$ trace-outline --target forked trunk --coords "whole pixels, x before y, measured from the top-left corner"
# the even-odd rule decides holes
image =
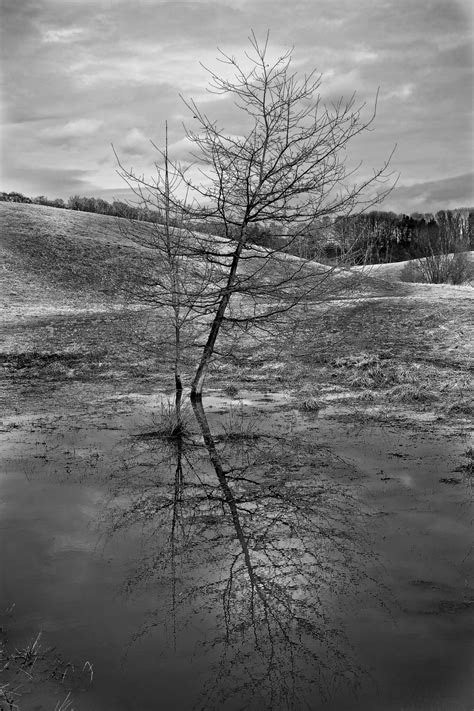
[[[224,319],[225,314],[236,278],[238,265],[242,251],[246,241],[245,227],[244,226],[239,242],[233,255],[231,266],[225,288],[222,295],[220,303],[211,326],[208,338],[203,351],[202,356],[191,387],[191,400],[200,400],[202,397],[202,390],[204,382],[215,347],[215,344]]]

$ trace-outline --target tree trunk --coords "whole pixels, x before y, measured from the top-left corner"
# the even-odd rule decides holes
[[[216,342],[232,292],[232,288],[235,282],[240,256],[246,241],[245,227],[243,229],[242,234],[236,249],[234,253],[229,274],[223,294],[217,311],[213,320],[205,347],[191,387],[191,400],[200,400],[202,397],[202,390],[204,382],[214,350]]]

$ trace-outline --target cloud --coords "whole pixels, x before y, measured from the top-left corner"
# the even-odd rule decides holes
[[[347,100],[355,91],[357,87],[361,87],[362,83],[360,71],[360,68],[356,67],[346,72],[343,72],[333,68],[328,69],[324,74],[322,78],[321,89],[321,94],[325,101],[336,101],[343,95]]]
[[[358,64],[363,63],[372,62],[376,61],[379,55],[378,53],[366,47],[361,47],[354,50],[350,55],[354,62]]]
[[[391,91],[385,94],[384,97],[386,99],[395,99],[399,100],[404,101],[411,97],[414,91],[414,83],[409,82],[395,88]]]
[[[229,99],[206,93],[208,76],[199,62],[222,72],[224,67],[216,63],[217,47],[242,59],[251,27],[262,41],[269,26],[272,58],[295,46],[293,69],[323,72],[322,98],[329,101],[357,93],[357,103],[366,101],[368,113],[380,86],[378,109],[372,132],[357,138],[356,153],[368,168],[378,166],[396,142],[398,146],[394,168],[401,171],[403,181],[421,184],[449,175],[464,174],[471,170],[472,106],[472,23],[467,0],[310,0],[197,0],[192,2],[153,0],[21,0],[3,0],[1,14],[4,83],[4,145],[13,171],[25,154],[37,166],[90,170],[91,181],[105,189],[116,184],[114,161],[101,160],[112,142],[146,172],[152,172],[156,154],[147,139],[164,146],[164,120],[168,120],[170,145],[181,160],[188,153],[180,121],[193,128],[196,123],[179,99],[179,94],[195,99],[202,110],[224,130],[237,134],[244,130],[245,120]]]
[[[93,171],[87,170],[66,168],[28,167],[16,167],[9,170],[8,176],[4,176],[2,180],[2,190],[9,191],[16,190],[30,196],[34,196],[42,194],[52,198],[59,197],[66,198],[74,194],[88,194],[93,195],[98,188],[93,182]]]
[[[193,164],[202,162],[199,147],[196,143],[186,136],[185,137],[169,145],[169,156],[172,161],[183,162],[183,164]],[[224,140],[229,142],[228,145],[231,146],[231,142],[235,141],[238,145],[243,139],[243,135],[227,133],[226,132]]]
[[[415,183],[409,186],[402,186],[395,188],[383,204],[382,209],[392,210],[406,213],[419,212],[423,213],[428,212],[436,213],[438,210],[459,207],[474,207],[474,173],[468,173],[438,180]]]
[[[172,161],[189,163],[193,161],[192,152],[196,150],[194,145],[192,141],[186,136],[174,142],[169,145],[169,156]]]
[[[55,29],[51,28],[46,30],[43,35],[43,42],[48,43],[69,43],[85,35],[85,29],[81,27],[65,27]]]
[[[135,155],[142,156],[150,154],[152,147],[150,141],[139,128],[133,127],[135,128],[130,129],[123,139],[119,144],[119,149],[121,153],[128,155]]]
[[[96,134],[99,129],[103,124],[102,120],[85,118],[70,121],[60,127],[54,126],[45,128],[41,132],[41,137],[53,143],[63,143],[90,136]]]

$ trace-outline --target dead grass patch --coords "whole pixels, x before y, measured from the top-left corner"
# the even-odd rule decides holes
[[[376,389],[417,383],[420,378],[419,369],[415,366],[393,360],[389,358],[363,352],[357,355],[339,358],[332,362],[332,367],[341,372],[338,375],[352,387]]]
[[[312,412],[319,411],[322,406],[318,399],[314,395],[306,394],[302,399],[299,405],[299,409],[306,412]]]
[[[257,430],[257,421],[255,417],[249,417],[246,412],[242,404],[236,407],[231,405],[225,417],[222,425],[224,432],[223,436],[225,440],[235,441],[246,440],[253,440],[258,438],[259,434]]]
[[[239,394],[239,389],[233,384],[229,384],[224,387],[224,393],[228,396],[233,399],[237,398]]]
[[[0,365],[4,368],[6,373],[30,380],[62,381],[71,379],[78,380],[88,380],[94,376],[107,365],[107,354],[106,350],[86,352],[49,352],[30,351],[14,353],[6,353],[0,354]]]
[[[320,410],[322,406],[321,400],[316,393],[311,387],[306,387],[296,394],[297,403],[297,407],[300,411],[305,412],[316,412]]]
[[[470,417],[474,415],[474,407],[471,403],[464,401],[461,401],[450,404],[447,408],[447,415],[457,415]]]
[[[58,700],[54,708],[60,710],[72,709],[72,691],[82,691],[89,687],[93,680],[93,665],[87,660],[82,668],[76,668],[72,662],[66,662],[59,656],[52,647],[44,647],[41,642],[42,632],[37,633],[32,639],[12,649],[8,642],[4,626],[0,626],[0,673],[3,677],[0,686],[0,711],[19,711],[27,706],[22,703],[27,701],[27,697],[32,698],[35,689],[39,686],[43,686],[47,680],[54,680],[58,687],[57,694],[60,686],[68,685],[65,698]],[[14,606],[6,613],[10,615]]]
[[[141,433],[138,437],[145,440],[153,439],[176,440],[189,436],[191,431],[192,413],[191,409],[188,403],[183,404],[178,413],[175,403],[170,399],[161,403],[159,411],[152,414],[153,428],[151,431]]]
[[[403,384],[395,386],[387,393],[391,400],[397,402],[406,403],[429,404],[435,403],[439,400],[438,395],[431,391],[424,384],[408,383],[403,383]]]

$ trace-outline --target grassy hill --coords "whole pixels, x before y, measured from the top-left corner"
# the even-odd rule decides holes
[[[62,298],[84,304],[111,302],[115,300],[113,287],[131,260],[135,259],[140,248],[124,235],[125,220],[106,216],[40,206],[9,203],[0,203],[0,217],[2,224],[0,249],[4,268],[3,274],[4,286],[3,293],[6,305],[42,303],[41,304],[60,307]],[[143,230],[147,231],[147,225],[143,224]]]
[[[151,252],[126,236],[126,222],[118,218],[33,205],[0,203],[3,319],[5,337],[2,358],[10,375],[40,376],[44,380],[70,380],[112,382],[130,390],[171,387],[172,379],[167,347],[170,337],[158,310],[154,310],[129,297],[130,288],[122,288],[140,273],[140,264]],[[464,375],[470,359],[470,313],[473,291],[471,287],[458,287],[403,284],[397,280],[402,264],[373,266],[366,274],[357,270],[332,276],[321,303],[315,303],[298,313],[298,330],[294,323],[277,339],[269,337],[253,341],[243,336],[233,342],[228,357],[217,362],[211,375],[213,384],[224,386],[230,382],[245,386],[326,388],[359,382],[359,389],[379,383],[383,392],[384,377],[377,375],[377,368],[413,370],[414,364],[429,363],[434,369],[448,367],[449,372],[434,374],[438,386],[448,387],[454,366]],[[141,222],[138,228],[148,237],[153,227]],[[261,259],[262,250],[253,249],[253,259]],[[315,264],[312,268],[317,275],[322,266]]]
[[[153,225],[133,222],[133,238],[130,237],[130,224],[126,219],[36,205],[2,202],[0,206],[2,225],[0,248],[4,269],[2,277],[3,283],[4,305],[10,307],[15,304],[44,305],[60,308],[62,299],[76,304],[111,303],[120,300],[120,287],[140,271],[140,264],[154,252],[145,245],[153,239]],[[382,293],[392,288],[379,279],[369,278],[364,281],[363,292],[375,294]],[[253,257],[252,268],[261,268],[256,262],[267,254],[264,248],[255,247],[246,251],[242,266],[243,270],[249,268],[249,258]],[[282,255],[282,263],[300,260],[289,255]],[[314,270],[327,271],[327,267],[314,263]],[[223,240],[213,236],[214,245],[224,245]],[[361,282],[358,276],[354,281]]]
[[[142,274],[156,259],[156,253],[146,245],[153,241],[154,227],[147,223],[131,223],[121,218],[35,205],[2,202],[0,206],[1,231],[0,251],[3,267],[1,278],[3,321],[7,329],[7,350],[73,351],[86,349],[91,353],[122,349],[125,341],[128,349],[150,350],[146,334],[155,331],[150,348],[165,357],[166,348],[156,346],[157,332],[163,335],[167,325],[160,321],[160,312],[141,302],[135,286]],[[393,291],[393,286],[382,280],[361,278],[355,272],[353,277],[344,274],[325,283],[325,297],[331,298],[356,290],[361,293],[381,294]],[[263,281],[268,270],[264,265],[266,250],[256,247],[247,251],[242,262],[242,270],[258,269],[258,279]],[[283,269],[299,259],[283,254],[279,266],[272,265],[272,269]],[[77,328],[89,330],[81,347],[73,336]],[[327,272],[327,267],[315,264],[306,268],[309,275]],[[27,325],[35,336],[26,338],[26,329],[19,329],[19,324]],[[221,249],[225,243],[217,238],[212,238],[214,246]],[[159,269],[159,260],[153,267]]]

